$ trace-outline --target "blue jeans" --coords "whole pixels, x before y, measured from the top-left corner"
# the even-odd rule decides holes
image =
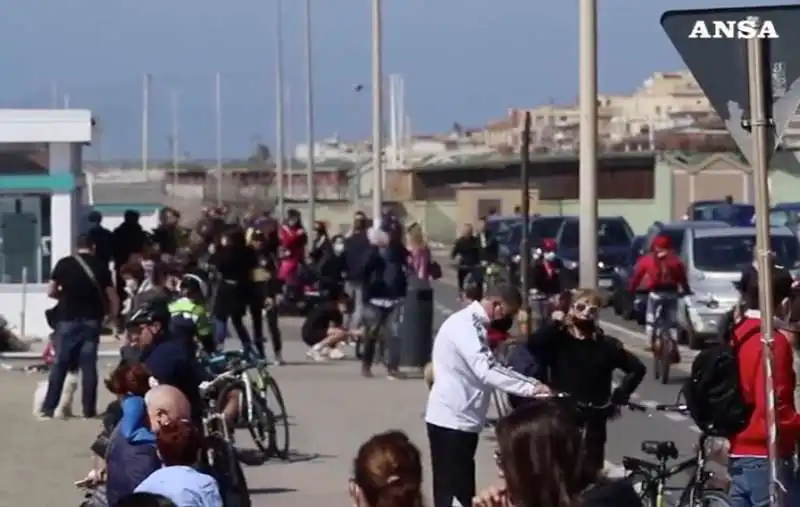
[[[769,462],[767,458],[743,457],[741,458],[731,458],[728,468],[732,481],[730,493],[732,507],[769,507],[769,489],[770,485],[769,474]],[[778,461],[778,471],[779,481],[787,491],[784,497],[782,505],[791,506],[800,505],[800,495],[798,489],[797,475],[794,469],[793,459],[784,459]]]
[[[81,387],[83,416],[94,417],[97,412],[97,400],[98,378],[97,370],[98,352],[101,324],[100,320],[72,320],[59,322],[56,327],[53,339],[55,351],[55,359],[49,373],[47,392],[42,407],[43,415],[52,416],[58,404],[68,370],[78,368],[81,372]]]

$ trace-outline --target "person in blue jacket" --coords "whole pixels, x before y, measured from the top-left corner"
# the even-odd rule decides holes
[[[133,311],[127,321],[128,338],[131,346],[141,350],[140,360],[150,371],[155,383],[175,386],[186,396],[192,407],[192,419],[199,422],[204,406],[199,389],[200,383],[210,378],[183,339],[173,337],[169,331],[171,316],[167,302],[154,301],[145,304]]]
[[[147,427],[147,413],[144,398],[137,396],[127,396],[121,400],[122,418],[110,435],[106,457],[107,476],[106,483],[106,493],[108,505],[113,506],[123,497],[132,493],[141,482],[162,466],[157,453],[155,434]]]

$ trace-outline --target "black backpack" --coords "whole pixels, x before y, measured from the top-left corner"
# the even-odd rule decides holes
[[[757,327],[735,344],[731,344],[731,340],[716,344],[700,352],[692,363],[690,375],[683,387],[683,392],[687,407],[694,422],[702,431],[710,435],[729,438],[739,433],[748,425],[754,409],[753,405],[745,400],[741,387],[737,356],[738,351],[744,343],[760,332]]]

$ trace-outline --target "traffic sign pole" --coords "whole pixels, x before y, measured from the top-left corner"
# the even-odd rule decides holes
[[[768,433],[768,444],[770,483],[770,506],[777,507],[781,506],[777,466],[777,433],[775,411],[775,396],[773,382],[774,346],[773,331],[773,311],[772,282],[773,264],[771,250],[769,216],[768,168],[772,150],[770,144],[772,119],[768,115],[772,97],[772,90],[766,86],[766,62],[764,56],[767,42],[759,37],[747,40],[748,81],[751,117],[750,122],[751,135],[753,143],[753,159],[751,163],[753,170],[755,185],[756,244],[759,285],[759,305],[762,313],[761,328],[763,339],[763,360],[766,380],[765,385],[767,403],[766,418]],[[758,25],[762,22],[757,18],[751,18]]]

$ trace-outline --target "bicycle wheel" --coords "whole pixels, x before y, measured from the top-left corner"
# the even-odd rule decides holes
[[[695,499],[694,505],[690,505],[688,498],[683,501],[678,507],[730,507],[732,504],[730,498],[725,492],[718,490],[704,490],[700,492],[699,498]]]
[[[251,503],[246,478],[232,446],[225,438],[218,434],[212,434],[206,440],[208,451],[214,457],[209,467],[209,472],[217,481],[223,501],[223,505],[227,507],[250,507]]]
[[[265,369],[261,373],[264,383],[263,392],[263,398],[266,403],[267,410],[271,412],[273,422],[272,429],[272,433],[270,436],[271,454],[275,455],[284,460],[289,460],[290,442],[290,429],[284,399],[276,381]]]
[[[248,402],[250,405],[250,415],[246,423],[254,443],[265,459],[269,457],[271,453],[272,443],[272,436],[274,433],[275,423],[272,411],[268,409],[266,401],[260,392],[254,392],[252,398]]]

